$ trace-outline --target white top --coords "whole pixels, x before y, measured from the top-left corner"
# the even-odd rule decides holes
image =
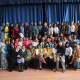
[[[51,28],[53,27],[49,28],[49,35],[52,34],[53,36],[53,28]]]
[[[76,28],[73,24],[71,27],[71,32],[75,32],[76,30]]]
[[[17,44],[19,44],[21,50],[23,43],[23,41],[21,41]]]
[[[32,44],[34,47],[38,47],[36,46],[40,43],[38,42],[32,42]]]
[[[70,47],[66,48],[65,55],[67,56],[71,56],[72,54],[72,49],[73,48]]]
[[[56,61],[56,54],[55,54],[57,51],[58,50],[54,48],[52,49],[54,60],[55,63]]]
[[[58,27],[54,27],[53,30],[54,33],[58,34],[59,32],[59,28]]]
[[[44,48],[45,46],[45,42],[41,42],[40,44],[41,48]]]

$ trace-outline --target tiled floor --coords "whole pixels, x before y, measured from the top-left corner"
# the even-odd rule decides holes
[[[38,70],[39,69],[35,70],[34,69],[24,70],[24,72],[20,72],[16,71],[10,72],[6,70],[1,70],[0,68],[0,80],[80,80],[80,70],[78,70],[74,71],[73,69],[69,69],[64,72],[66,73],[62,73],[61,70],[61,69],[57,72],[55,74],[55,72],[48,69]]]

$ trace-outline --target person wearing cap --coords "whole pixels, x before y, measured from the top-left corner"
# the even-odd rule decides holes
[[[4,35],[5,40],[8,40],[9,38],[9,23],[6,23],[6,26],[4,30],[5,34]]]
[[[70,60],[71,62],[72,54],[72,49],[69,45],[69,42],[66,42],[65,47],[66,47],[65,54],[65,64],[67,69],[69,66]]]
[[[65,72],[65,48],[62,44],[62,41],[59,41],[58,43],[56,57],[57,55],[56,60],[56,68],[55,72],[58,71],[59,67],[59,62],[61,58],[62,70],[63,68],[62,72]]]

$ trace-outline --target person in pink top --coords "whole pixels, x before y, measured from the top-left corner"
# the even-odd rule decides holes
[[[27,48],[30,43],[28,39],[28,38],[27,36],[24,42],[23,40],[23,45],[25,46],[26,50]]]
[[[29,43],[32,44],[33,40],[32,42],[32,37],[30,35],[29,39]]]
[[[13,34],[12,34],[14,38],[15,39],[19,37],[19,30],[18,25],[17,23],[13,29],[13,33],[12,31]]]

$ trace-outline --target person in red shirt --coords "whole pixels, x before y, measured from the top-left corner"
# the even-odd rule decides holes
[[[18,37],[14,43],[14,47],[16,48],[18,44]]]

